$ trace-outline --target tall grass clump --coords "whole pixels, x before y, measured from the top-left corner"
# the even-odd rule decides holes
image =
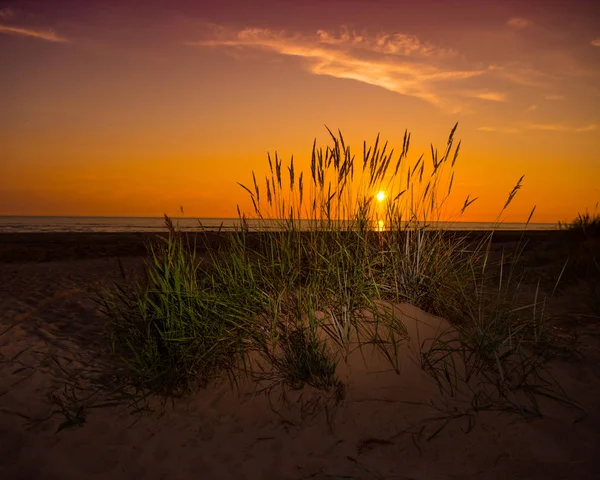
[[[249,196],[254,210],[249,214],[238,209],[238,222],[234,232],[225,235],[217,248],[209,247],[202,261],[166,217],[169,238],[151,246],[146,280],[133,293],[120,289],[104,303],[110,320],[114,351],[120,355],[142,387],[163,393],[189,391],[226,371],[234,377],[249,372],[264,381],[296,389],[305,386],[342,391],[335,367],[355,349],[369,344],[380,350],[397,370],[399,348],[407,339],[407,330],[389,305],[408,302],[430,313],[445,317],[455,330],[450,339],[433,338],[433,347],[418,354],[419,361],[448,394],[465,387],[482,403],[491,405],[493,396],[516,403],[515,390],[539,384],[539,369],[546,357],[538,352],[552,331],[545,326],[545,300],[537,291],[534,301],[524,301],[521,295],[520,251],[498,258],[492,247],[493,231],[478,237],[465,232],[450,232],[447,218],[458,219],[477,198],[465,197],[453,213],[449,211],[456,166],[461,144],[455,140],[456,124],[441,151],[431,146],[430,155],[408,160],[411,135],[405,131],[399,153],[377,138],[371,147],[364,142],[358,157],[346,143],[342,133],[329,131],[330,145],[320,148],[314,141],[307,171],[301,171],[292,157],[286,165],[278,155],[268,156],[268,168],[263,176],[253,171],[251,184],[240,184]],[[498,220],[522,186],[522,177],[509,194]],[[470,381],[478,377],[477,387]]]
[[[578,213],[576,217],[570,222],[559,222],[559,228],[578,234],[585,238],[592,238],[600,235],[600,213],[597,212],[598,204],[596,204],[595,211],[591,213],[587,211],[584,213]]]
[[[243,325],[249,313],[235,294],[228,298],[214,289],[208,276],[199,274],[203,261],[197,257],[195,245],[191,245],[173,225],[170,219],[166,218],[169,236],[149,245],[149,258],[146,263],[146,275],[144,280],[134,285],[117,285],[114,289],[104,292],[101,302],[109,319],[109,330],[113,351],[126,365],[130,381],[138,389],[168,395],[178,395],[195,390],[197,386],[205,384],[224,370],[231,371],[239,359],[243,341]]]
[[[466,235],[452,234],[445,229],[442,220],[447,214],[447,201],[451,194],[460,143],[455,143],[455,126],[450,133],[444,149],[440,152],[432,146],[429,162],[422,155],[411,163],[408,158],[411,135],[405,131],[401,151],[397,154],[377,137],[372,148],[363,143],[362,158],[357,160],[339,131],[337,136],[329,131],[333,145],[322,149],[313,144],[309,175],[296,171],[293,157],[286,167],[278,156],[268,157],[269,172],[261,182],[253,171],[251,186],[242,186],[249,193],[254,209],[254,223],[259,229],[275,231],[258,235],[262,240],[262,264],[270,269],[265,273],[273,291],[306,297],[302,303],[305,309],[325,312],[325,320],[320,325],[330,332],[338,344],[346,344],[351,331],[357,331],[363,308],[370,308],[374,299],[411,303],[433,313],[446,314],[451,312],[444,294],[471,273],[473,259],[483,254],[481,245],[468,244]],[[458,215],[465,211],[475,200],[467,196]]]
[[[552,334],[545,316],[546,299],[537,289],[533,300],[523,294],[520,258],[525,245],[522,241],[514,252],[493,252],[493,230],[477,237],[468,233],[449,231],[444,220],[452,215],[448,210],[460,145],[455,142],[455,126],[441,152],[432,146],[428,161],[422,154],[413,162],[407,160],[411,136],[406,132],[398,155],[377,137],[372,148],[363,143],[362,158],[356,158],[340,132],[336,135],[329,131],[332,145],[322,149],[313,144],[309,175],[296,171],[293,156],[286,166],[278,156],[268,157],[269,171],[262,182],[252,171],[252,184],[242,186],[250,196],[254,210],[253,225],[272,232],[256,235],[260,240],[252,254],[257,260],[252,271],[269,301],[261,315],[273,321],[264,325],[271,341],[279,338],[278,328],[293,319],[294,325],[309,326],[337,345],[341,359],[355,343],[376,345],[394,365],[399,347],[406,339],[406,329],[382,305],[407,302],[450,321],[455,331],[451,341],[440,338],[432,339],[435,347],[421,354],[422,364],[449,393],[461,388],[478,398],[478,405],[502,402],[517,410],[525,408],[515,397],[517,390],[540,391],[553,386],[541,375],[541,368],[548,357],[546,347]],[[495,222],[495,228],[501,225],[501,217],[522,187],[522,176],[510,192]],[[452,218],[459,218],[476,199],[466,196]],[[244,215],[242,225],[249,226]]]
[[[584,302],[589,313],[596,317],[600,316],[600,213],[598,213],[598,203],[593,212],[580,213],[569,223],[559,222],[559,228],[565,232],[565,241],[559,246],[569,258],[568,266],[565,272],[565,280],[562,285],[565,289],[571,286],[576,286],[580,289],[587,290],[587,298]]]

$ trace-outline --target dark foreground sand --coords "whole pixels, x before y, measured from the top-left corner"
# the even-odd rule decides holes
[[[100,396],[83,401],[87,407],[85,425],[56,431],[64,419],[49,398],[55,388],[59,392],[75,378],[93,380],[92,367],[101,367],[106,346],[101,335],[104,320],[90,296],[96,287],[120,278],[118,255],[127,271],[141,271],[144,234],[48,234],[44,235],[0,235],[0,334],[0,406],[0,479],[226,479],[314,479],[337,478],[364,479],[531,479],[600,479],[600,330],[597,318],[577,317],[578,345],[584,359],[553,361],[552,373],[580,409],[541,398],[543,419],[520,421],[513,415],[500,412],[480,412],[470,433],[463,433],[469,424],[467,416],[451,422],[429,443],[419,431],[432,432],[442,423],[426,419],[464,410],[460,400],[445,406],[436,385],[413,363],[410,345],[400,354],[401,374],[397,376],[381,358],[371,358],[368,369],[356,355],[339,368],[347,387],[345,401],[334,411],[309,414],[312,396],[309,390],[291,395],[289,404],[282,403],[275,391],[273,397],[244,395],[253,391],[252,384],[242,384],[238,395],[227,383],[212,386],[174,405],[155,405],[155,412],[137,417],[125,405],[103,406]],[[399,306],[415,343],[433,329],[447,324],[408,305]],[[565,290],[555,305],[555,314],[578,309],[580,285]],[[442,408],[442,414],[430,402]]]

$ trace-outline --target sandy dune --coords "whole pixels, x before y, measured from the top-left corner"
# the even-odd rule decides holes
[[[65,418],[51,413],[58,408],[49,401],[49,393],[82,368],[98,365],[106,348],[101,337],[103,319],[89,295],[94,286],[120,278],[116,257],[59,261],[0,263],[0,333],[11,327],[0,338],[0,479],[185,479],[189,478],[240,479],[323,479],[328,478],[393,479],[599,478],[600,462],[600,378],[597,327],[579,338],[588,360],[579,363],[555,362],[552,372],[570,397],[576,400],[583,410],[542,399],[544,418],[519,422],[514,415],[498,412],[480,412],[468,434],[469,417],[457,415],[468,407],[460,397],[446,404],[435,382],[416,365],[409,346],[400,354],[400,375],[374,351],[367,367],[358,353],[338,369],[346,388],[345,401],[334,409],[331,403],[313,403],[319,398],[309,389],[290,393],[284,403],[279,392],[255,396],[252,382],[243,383],[235,392],[226,381],[171,405],[154,404],[154,413],[134,416],[124,405],[100,407],[100,398],[89,399],[85,425],[56,431]],[[445,322],[404,304],[402,311],[414,344],[417,323],[421,335],[444,326]],[[426,438],[445,422],[450,411],[456,417],[429,443]],[[140,269],[140,257],[123,258],[126,269]],[[53,354],[65,371],[50,359]]]

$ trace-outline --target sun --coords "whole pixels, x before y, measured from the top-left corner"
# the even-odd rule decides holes
[[[383,191],[379,191],[376,195],[376,197],[379,202],[383,202],[386,197],[386,193]]]

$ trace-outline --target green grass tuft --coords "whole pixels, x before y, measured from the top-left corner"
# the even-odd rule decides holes
[[[217,247],[200,231],[206,255],[197,257],[198,246],[177,230],[170,218],[165,217],[169,236],[150,246],[145,283],[120,286],[104,294],[102,302],[108,316],[114,351],[126,367],[135,386],[159,394],[175,395],[190,392],[225,373],[234,379],[252,369],[250,357],[256,353],[269,364],[269,378],[297,389],[306,384],[321,389],[341,387],[336,372],[337,362],[349,354],[350,345],[377,345],[397,370],[399,346],[406,341],[406,329],[381,306],[408,302],[450,321],[456,335],[431,339],[435,347],[421,355],[422,366],[450,396],[458,389],[471,389],[474,405],[517,407],[516,392],[550,387],[541,374],[548,354],[544,347],[552,335],[545,314],[546,298],[537,292],[533,301],[522,296],[521,248],[498,255],[492,248],[493,232],[479,237],[447,230],[446,216],[460,144],[455,144],[455,125],[442,151],[432,148],[429,162],[422,155],[412,163],[408,160],[410,134],[405,132],[400,153],[396,154],[377,138],[372,148],[363,144],[362,159],[357,159],[341,134],[330,133],[332,144],[323,149],[313,145],[309,172],[299,172],[292,156],[288,166],[276,155],[268,158],[268,174],[262,179],[253,171],[251,186],[241,185],[250,197],[254,211],[250,218],[239,210],[239,225],[233,233],[221,236]],[[499,218],[522,187],[522,176],[509,194]],[[579,217],[587,233],[598,222],[597,218]],[[456,219],[477,199],[466,197]]]

